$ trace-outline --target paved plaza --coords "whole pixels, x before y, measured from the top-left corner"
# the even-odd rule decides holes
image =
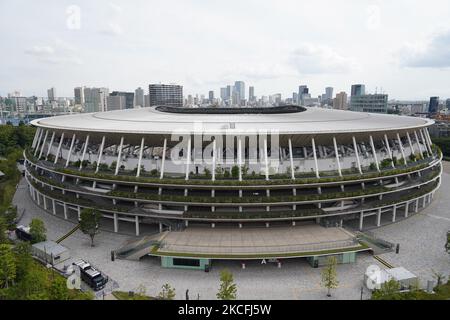
[[[357,263],[337,266],[339,288],[335,290],[332,298],[326,298],[326,291],[320,285],[320,269],[313,269],[305,259],[284,260],[281,270],[274,264],[261,264],[260,260],[247,263],[246,269],[241,269],[239,261],[215,261],[209,273],[192,270],[168,269],[161,268],[159,258],[147,257],[139,261],[118,260],[111,262],[110,251],[118,248],[131,239],[129,235],[112,233],[104,231],[97,235],[95,239],[96,247],[90,247],[90,239],[78,231],[61,243],[70,249],[72,260],[80,258],[87,260],[118,282],[121,291],[136,290],[141,284],[147,288],[147,294],[154,295],[159,292],[163,284],[169,283],[176,288],[176,298],[184,300],[187,289],[191,298],[214,299],[219,287],[219,273],[221,269],[228,268],[233,272],[238,288],[238,299],[360,299],[364,272],[368,266],[379,263],[368,253],[359,253]],[[450,185],[449,165],[445,163],[441,189],[437,192],[434,202],[422,212],[397,223],[373,230],[377,236],[394,243],[400,243],[400,254],[391,253],[383,254],[382,258],[394,266],[402,266],[419,276],[423,284],[432,277],[433,270],[450,275],[450,258],[444,248],[446,233],[450,228],[450,199],[447,195]],[[40,218],[46,223],[48,240],[56,240],[74,227],[74,223],[45,212],[33,203],[22,180],[13,201],[20,209],[26,209],[20,224],[28,224],[34,216]],[[368,298],[368,293],[366,288],[362,297]]]

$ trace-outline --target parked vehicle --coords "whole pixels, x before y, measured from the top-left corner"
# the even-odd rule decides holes
[[[30,233],[30,227],[26,227],[22,225],[20,225],[15,229],[15,233],[18,239],[25,241],[31,241],[32,239],[32,237]]]
[[[83,260],[79,260],[73,263],[73,265],[75,265],[79,267],[80,271],[81,280],[85,282],[87,284],[95,291],[97,291],[103,289],[108,281],[108,278],[103,276],[100,271],[99,271],[90,265],[90,264]]]

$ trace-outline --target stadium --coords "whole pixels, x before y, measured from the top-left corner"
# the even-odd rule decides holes
[[[196,108],[156,107],[71,115],[32,120],[37,130],[31,149],[25,151],[26,178],[32,200],[51,214],[77,222],[83,208],[95,208],[103,214],[104,226],[110,226],[113,232],[132,231],[135,236],[148,236],[146,240],[128,248],[136,258],[146,254],[161,257],[162,266],[203,269],[215,259],[276,259],[306,257],[315,266],[320,265],[322,256],[337,255],[342,263],[355,261],[357,252],[369,249],[358,236],[359,232],[405,219],[429,205],[440,185],[442,153],[432,144],[427,127],[433,124],[432,119],[302,107],[292,105],[272,108]]]

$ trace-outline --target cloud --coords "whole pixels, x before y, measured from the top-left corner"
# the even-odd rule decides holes
[[[360,68],[358,64],[351,58],[342,56],[331,48],[326,46],[307,43],[303,43],[296,49],[292,51],[289,60],[290,65],[300,74],[339,73],[346,73]]]
[[[415,68],[450,68],[450,30],[446,30],[428,37],[429,40],[415,43],[405,43],[397,54],[401,66]]]
[[[25,53],[29,55],[40,57],[46,56],[53,55],[55,50],[52,47],[48,46],[32,46],[34,47],[25,50]]]
[[[59,39],[55,39],[54,44],[52,45],[35,45],[28,49],[24,49],[24,53],[28,55],[33,56],[40,62],[57,65],[60,64],[65,64],[82,65],[83,63],[80,57],[78,57],[76,50],[73,46]]]
[[[101,30],[101,33],[105,35],[112,36],[119,36],[123,34],[123,30],[120,24],[113,22],[109,22],[105,28]]]

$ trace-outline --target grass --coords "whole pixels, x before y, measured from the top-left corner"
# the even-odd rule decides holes
[[[133,293],[135,294],[132,296],[129,295],[129,292],[119,291],[113,291],[112,294],[116,299],[121,300],[156,300],[156,298],[141,294],[137,293]]]

